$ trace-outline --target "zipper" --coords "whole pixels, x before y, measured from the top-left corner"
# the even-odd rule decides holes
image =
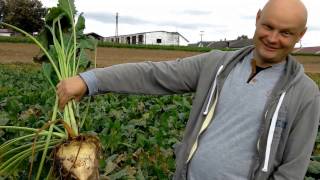
[[[261,135],[260,135],[257,142],[257,149],[259,155],[260,153],[260,143]],[[267,119],[268,111],[268,109],[267,109],[264,115],[264,119]]]
[[[205,110],[203,113],[206,117],[202,124],[202,125],[194,143],[190,151],[188,158],[186,162],[187,163],[190,161],[196,150],[198,146],[198,141],[200,136],[205,129],[207,129],[207,128],[210,123],[212,119],[215,108],[217,102],[218,96],[217,79],[222,70],[224,66],[222,65],[221,65],[218,70],[215,76],[215,78],[210,92],[209,99],[206,106]],[[212,98],[215,91],[216,91],[216,97],[214,102],[209,112],[209,109]]]
[[[195,142],[192,147],[190,151],[190,153],[187,160],[187,164],[190,161],[196,150],[198,146],[198,141],[200,136],[204,130],[206,130],[212,120],[213,114],[216,107],[218,97],[218,93],[217,91],[216,97],[211,109],[210,110],[205,119],[198,134]]]

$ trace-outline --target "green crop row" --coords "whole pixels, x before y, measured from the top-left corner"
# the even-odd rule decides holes
[[[26,37],[22,36],[14,36],[10,37],[4,36],[0,36],[0,42],[4,42],[17,43],[33,43],[33,41]]]
[[[186,46],[168,45],[152,45],[134,44],[126,44],[114,43],[110,42],[100,41],[99,44],[100,47],[109,47],[120,48],[124,48],[143,49],[150,49],[169,50],[174,50],[183,51],[202,52],[208,52],[213,49],[212,48],[204,47]],[[230,50],[234,50],[232,49],[220,49],[225,51]]]
[[[97,134],[102,142],[103,157],[100,163],[100,173],[102,177],[107,177],[111,179],[171,179],[175,168],[175,164],[173,150],[174,144],[181,140],[188,117],[192,102],[192,94],[188,94],[165,96],[143,96],[114,94],[110,94],[96,96],[92,99],[84,98],[81,103],[91,101],[88,111],[87,119],[83,127],[82,132]],[[45,125],[50,116],[52,104],[54,103],[54,97],[51,97],[52,90],[42,74],[39,66],[20,64],[0,65],[0,125],[10,125],[34,127],[39,128]],[[318,179],[320,174],[320,135],[319,133],[315,146],[313,155],[306,178],[307,179]],[[21,136],[25,133],[12,130],[0,130],[0,144],[15,137]],[[21,179],[27,179],[29,162],[24,162],[20,167],[12,178]],[[320,85],[320,74],[310,74],[311,77]],[[82,117],[86,110],[83,109],[76,113],[78,118]],[[44,169],[44,175],[49,168],[49,165]]]

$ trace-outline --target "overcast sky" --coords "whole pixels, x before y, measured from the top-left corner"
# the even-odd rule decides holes
[[[118,31],[120,35],[159,30],[166,31],[178,32],[190,41],[189,43],[194,43],[200,41],[200,31],[204,31],[202,36],[204,41],[216,41],[224,39],[231,40],[236,38],[241,35],[246,35],[251,38],[255,29],[255,16],[259,8],[263,7],[267,0],[195,0],[138,0],[108,0],[104,1],[100,0],[75,0],[76,7],[79,12],[83,12],[86,19],[86,27],[85,32],[94,32],[104,36],[115,36],[115,16],[118,11],[119,15],[119,22]],[[320,0],[302,0],[305,4],[309,12],[308,26],[308,30],[301,42],[304,47],[311,46],[320,46]],[[57,0],[40,0],[45,7],[51,7],[57,5]]]

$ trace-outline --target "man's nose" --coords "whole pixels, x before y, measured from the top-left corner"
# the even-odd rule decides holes
[[[276,31],[271,31],[269,34],[267,39],[269,43],[276,43],[277,42],[279,37],[279,33]]]

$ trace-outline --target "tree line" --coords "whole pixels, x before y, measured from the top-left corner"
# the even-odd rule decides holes
[[[47,13],[47,9],[43,7],[42,3],[38,0],[0,0],[0,21],[13,25],[25,30],[27,32],[33,34],[31,33],[38,32],[44,28],[44,17]]]

